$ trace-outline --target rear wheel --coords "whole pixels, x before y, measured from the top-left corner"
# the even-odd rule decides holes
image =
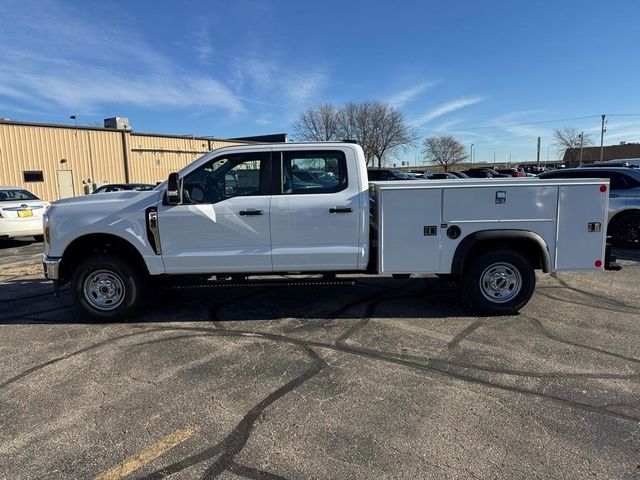
[[[535,273],[531,264],[524,256],[512,250],[503,249],[483,253],[476,257],[468,266],[463,275],[462,284],[466,296],[473,306],[487,313],[502,314],[514,313],[524,306],[530,299],[535,288]]]
[[[100,254],[91,256],[85,260],[76,268],[71,281],[71,289],[77,303],[90,315],[101,320],[114,320],[123,318],[133,313],[143,298],[144,276],[136,269],[118,257]]]
[[[640,213],[632,213],[620,217],[614,220],[610,230],[612,241],[615,246],[636,248],[640,247]]]

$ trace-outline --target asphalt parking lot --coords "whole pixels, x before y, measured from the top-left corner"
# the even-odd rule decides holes
[[[640,253],[618,251],[625,268],[621,272],[540,274],[534,299],[517,316],[479,317],[462,303],[455,288],[435,278],[408,279],[362,278],[353,284],[170,289],[158,290],[146,312],[129,323],[99,324],[84,317],[72,306],[68,288],[56,299],[40,273],[41,244],[17,241],[0,246],[0,478],[104,478],[262,478],[266,479],[391,478],[640,478]]]

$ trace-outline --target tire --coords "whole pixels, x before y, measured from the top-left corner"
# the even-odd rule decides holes
[[[44,242],[44,235],[36,235],[32,238],[34,238],[35,242]]]
[[[613,223],[610,229],[613,245],[618,247],[635,248],[640,248],[640,213],[631,213],[617,218]]]
[[[104,321],[115,320],[130,316],[141,303],[144,296],[145,276],[136,269],[128,264],[122,258],[103,254],[98,254],[87,258],[75,269],[71,281],[71,289],[75,302],[86,312],[94,318]]]
[[[529,261],[518,252],[506,249],[485,252],[477,256],[466,268],[462,278],[462,284],[465,296],[475,308],[483,312],[493,314],[508,314],[515,313],[529,301],[534,291],[536,281],[534,269]]]

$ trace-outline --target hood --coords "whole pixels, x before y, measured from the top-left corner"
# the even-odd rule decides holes
[[[125,191],[73,197],[53,202],[46,213],[51,218],[55,217],[74,218],[75,222],[87,224],[113,216],[116,218],[129,212],[143,210],[156,203],[161,193],[158,189],[149,191]]]
[[[125,191],[113,192],[79,196],[58,200],[52,203],[52,206],[64,206],[71,205],[82,206],[95,205],[99,208],[99,205],[104,205],[108,208],[112,208],[116,205],[120,204],[124,202],[131,203],[139,199],[151,196],[157,196],[158,192],[154,190],[146,191],[141,191],[127,190]]]

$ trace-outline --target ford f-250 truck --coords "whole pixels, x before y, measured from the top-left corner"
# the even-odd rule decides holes
[[[56,288],[69,281],[75,301],[94,317],[113,319],[131,314],[153,279],[185,275],[223,278],[288,273],[315,273],[330,276],[341,273],[436,274],[457,280],[470,304],[484,311],[500,313],[517,311],[527,303],[535,288],[535,268],[546,272],[574,269],[603,269],[610,264],[605,245],[609,182],[589,179],[572,180],[508,179],[395,182],[368,182],[365,156],[358,144],[344,143],[295,143],[237,146],[211,151],[150,191],[114,193],[61,200],[52,204],[44,218],[45,246],[44,271]]]

